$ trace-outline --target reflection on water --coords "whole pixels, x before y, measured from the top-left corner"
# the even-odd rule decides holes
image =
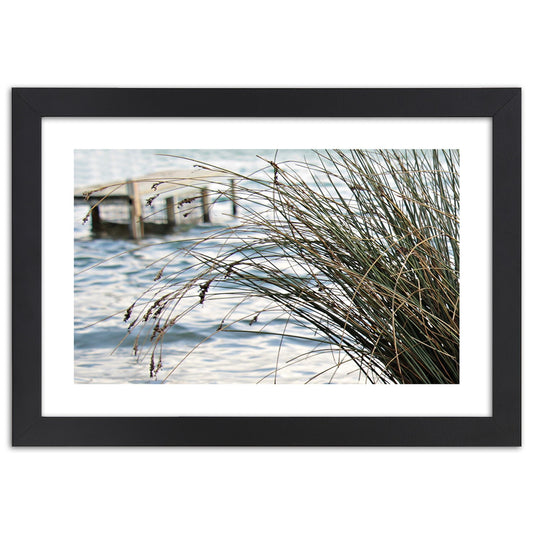
[[[80,383],[157,383],[170,374],[167,383],[273,383],[275,371],[277,383],[304,383],[317,374],[335,364],[339,358],[338,350],[330,348],[318,350],[315,342],[286,338],[280,346],[280,336],[270,334],[285,331],[296,336],[302,332],[289,324],[287,316],[277,311],[261,313],[257,321],[249,326],[249,318],[233,331],[219,331],[214,335],[224,316],[235,303],[228,300],[208,300],[165,334],[162,357],[163,367],[156,381],[149,379],[149,361],[133,355],[134,335],[127,335],[127,327],[123,320],[125,310],[150,286],[162,265],[157,260],[170,254],[176,254],[172,266],[176,273],[192,263],[193,259],[183,253],[190,240],[200,238],[213,229],[213,225],[198,225],[167,235],[144,239],[140,244],[130,240],[93,238],[89,226],[81,223],[87,210],[82,206],[74,208],[75,260],[75,382]],[[75,152],[75,186],[91,185],[110,181],[137,177],[154,171],[172,168],[191,168],[193,163],[155,154],[172,153],[249,174],[265,166],[256,153],[268,159],[274,159],[274,150],[80,150]],[[212,220],[215,226],[231,223],[229,202],[214,204]],[[277,160],[313,160],[313,153],[301,150],[282,150],[277,155]],[[348,363],[334,374],[334,383],[355,383],[354,365]],[[241,316],[255,316],[265,303],[249,301],[240,306],[238,311]],[[311,382],[328,382],[333,375],[329,371]],[[179,368],[171,372],[179,362]]]

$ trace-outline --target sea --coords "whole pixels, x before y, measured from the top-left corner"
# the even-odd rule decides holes
[[[176,284],[187,282],[187,274],[179,273],[195,261],[185,252],[191,243],[237,222],[231,211],[231,202],[221,199],[212,205],[210,222],[178,227],[171,234],[146,237],[137,242],[127,237],[100,237],[92,233],[90,217],[86,222],[87,206],[74,205],[74,268],[75,272],[74,349],[76,383],[191,384],[298,384],[357,383],[358,374],[354,364],[346,360],[337,347],[328,345],[309,331],[295,324],[288,315],[279,309],[260,313],[266,303],[256,300],[242,301],[229,294],[224,299],[211,299],[209,293],[204,303],[182,318],[166,332],[163,343],[154,354],[156,363],[161,356],[161,367],[156,376],[150,376],[150,341],[139,347],[124,318],[126,310],[154,285],[154,279],[168,257],[174,257],[171,265],[164,270]],[[311,150],[181,150],[160,148],[137,150],[75,150],[74,155],[74,187],[86,187],[140,177],[157,171],[192,168],[203,162],[245,175],[261,176],[266,170],[265,160],[316,162],[316,155]],[[220,330],[221,320],[240,302],[232,318],[244,317],[234,327]],[[203,245],[207,254],[224,244],[221,237]],[[143,214],[157,213],[161,208],[156,202],[151,206],[143,205]]]

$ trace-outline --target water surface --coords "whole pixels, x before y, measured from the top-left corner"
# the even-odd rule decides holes
[[[178,230],[174,234],[143,239],[140,243],[127,239],[96,238],[91,232],[90,225],[81,223],[87,211],[82,205],[74,208],[75,269],[75,382],[80,383],[159,383],[167,377],[166,383],[274,383],[306,383],[318,373],[335,365],[341,356],[336,348],[330,347],[324,352],[322,343],[286,338],[280,344],[280,336],[271,333],[308,334],[291,324],[289,317],[278,310],[261,314],[251,326],[248,321],[263,308],[264,302],[255,301],[245,302],[237,311],[244,319],[236,331],[216,331],[225,315],[237,301],[207,300],[165,334],[162,355],[163,366],[155,380],[149,377],[149,358],[134,356],[134,335],[130,334],[123,319],[125,310],[151,285],[162,265],[160,258],[174,254],[172,268],[177,273],[195,261],[184,253],[191,240],[201,238],[215,229],[234,223],[229,202],[218,202],[213,207],[211,224],[202,224]],[[137,177],[160,170],[179,168],[191,168],[194,163],[156,154],[174,154],[220,166],[248,175],[266,166],[258,155],[270,160],[314,160],[312,151],[284,150],[277,153],[273,150],[154,150],[76,150],[75,155],[75,186],[86,186]],[[348,363],[335,372],[327,372],[310,382],[355,383],[354,364]],[[156,202],[152,208],[144,207],[144,215],[159,208]],[[223,246],[223,241],[211,241],[210,246]],[[307,353],[296,364],[293,358]],[[175,282],[185,281],[185,277],[176,276]]]

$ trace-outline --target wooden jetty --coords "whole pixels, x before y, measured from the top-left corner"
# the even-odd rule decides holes
[[[211,192],[210,185],[223,185],[227,188],[229,179],[229,195],[232,202],[232,214],[236,214],[236,206],[234,194],[234,182],[231,174],[202,169],[192,170],[170,170],[155,172],[138,178],[120,180],[110,183],[76,188],[74,192],[74,203],[86,205],[91,219],[92,231],[100,234],[124,232],[136,240],[149,233],[165,233],[180,225],[189,225],[201,222],[210,222],[209,212],[214,194]],[[108,221],[103,218],[101,209],[110,206],[125,206],[128,218],[121,223]],[[143,214],[143,207],[160,205],[165,203],[154,213]]]

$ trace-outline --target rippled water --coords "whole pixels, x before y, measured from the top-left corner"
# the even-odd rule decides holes
[[[316,343],[286,338],[280,348],[280,337],[269,333],[286,331],[296,335],[302,332],[287,323],[287,316],[279,313],[262,313],[256,323],[250,325],[245,321],[247,332],[219,331],[214,335],[223,317],[235,302],[207,300],[166,334],[162,354],[163,367],[156,380],[149,378],[149,360],[137,358],[133,353],[134,335],[127,335],[127,326],[123,320],[125,310],[150,286],[162,265],[157,260],[171,253],[177,254],[172,267],[177,272],[194,261],[183,253],[190,240],[200,238],[218,227],[233,223],[228,213],[230,207],[228,202],[213,205],[212,224],[202,224],[176,231],[173,235],[146,238],[140,243],[125,239],[95,238],[90,231],[90,224],[81,223],[87,209],[83,205],[74,208],[75,266],[75,379],[77,383],[159,383],[168,376],[167,383],[272,383],[277,364],[276,383],[304,383],[321,371],[331,367],[340,355],[333,349],[326,353],[318,353],[315,349]],[[274,159],[274,150],[195,150],[181,151],[160,149],[156,150],[79,150],[75,152],[75,186],[88,186],[110,181],[137,177],[159,170],[191,167],[193,163],[158,155],[162,153],[179,155],[249,174],[263,167],[265,163],[257,158],[257,153],[268,159]],[[278,153],[277,160],[312,160],[313,155],[310,151],[284,150]],[[346,370],[335,372],[334,382],[351,383],[356,382],[353,366],[345,365]],[[261,309],[261,302],[249,302],[239,307],[239,314],[252,316]],[[330,371],[312,382],[329,382],[332,375]],[[291,365],[293,357],[310,352],[307,358]],[[180,366],[172,372],[173,368],[181,362]]]

